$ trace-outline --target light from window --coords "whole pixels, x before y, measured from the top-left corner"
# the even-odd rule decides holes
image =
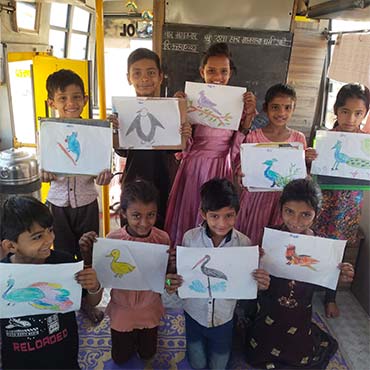
[[[64,58],[65,56],[65,42],[66,34],[65,32],[56,30],[50,29],[49,34],[49,43],[53,48],[53,55],[56,57],[60,58]]]
[[[60,3],[52,3],[51,5],[50,18],[50,25],[64,28],[66,27],[67,21],[68,4]]]
[[[36,24],[37,8],[37,4],[33,3],[20,2],[18,1],[16,5],[16,14],[17,28],[22,29],[36,31]]]
[[[73,14],[72,29],[78,31],[87,32],[89,31],[89,27],[90,13],[78,7],[75,7],[74,10]]]
[[[68,57],[72,59],[78,59],[82,60],[86,59],[86,58],[87,36],[78,34],[72,33],[70,42],[69,53]]]

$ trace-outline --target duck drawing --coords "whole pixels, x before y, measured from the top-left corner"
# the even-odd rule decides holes
[[[15,279],[9,278],[7,282],[7,288],[2,295],[3,299],[9,302],[8,305],[14,305],[17,303],[27,303],[36,308],[41,310],[66,311],[73,303],[69,298],[70,292],[59,284],[56,283],[40,282],[35,283],[25,288],[20,288],[14,289]]]
[[[264,175],[268,180],[272,181],[272,183],[271,188],[275,186],[279,187],[283,187],[291,180],[291,176],[283,176],[281,175],[277,172],[271,169],[274,163],[278,160],[274,158],[270,160],[266,160],[266,161],[262,163],[267,166],[265,170],[264,171]]]
[[[321,261],[315,259],[308,255],[297,255],[296,252],[296,248],[294,245],[290,244],[286,247],[286,251],[285,256],[288,262],[286,263],[289,265],[298,265],[303,267],[307,267],[314,271],[318,271],[311,265],[317,263]]]
[[[136,267],[126,262],[119,262],[118,260],[120,257],[120,250],[116,249],[113,249],[110,254],[105,257],[112,257],[113,259],[111,263],[111,269],[114,274],[115,277],[119,277],[120,278],[124,275],[129,273],[133,271]]]
[[[136,112],[137,114],[127,131],[125,136],[127,136],[136,129],[137,136],[141,139],[142,144],[149,143],[153,144],[155,134],[157,127],[164,129],[165,128],[161,123],[154,115],[149,112],[147,108],[144,107]]]
[[[335,161],[331,169],[334,170],[338,170],[338,168],[339,164],[343,163],[351,167],[353,167],[363,169],[369,169],[370,167],[370,160],[359,158],[353,158],[342,152],[342,143],[339,139],[331,149],[334,150],[334,157]]]

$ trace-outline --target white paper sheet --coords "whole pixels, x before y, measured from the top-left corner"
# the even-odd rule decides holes
[[[174,146],[181,145],[181,138],[180,131],[181,119],[179,105],[179,100],[174,98],[152,98],[118,97],[112,97],[112,101],[113,111],[117,113],[120,127],[119,130],[119,142],[121,148],[142,149],[152,149],[159,146]]]
[[[274,276],[315,284],[332,289],[336,289],[337,284],[340,272],[338,265],[342,260],[346,241],[296,234],[265,228],[262,244],[265,254],[261,259],[260,266]]]
[[[280,191],[288,183],[292,180],[306,177],[306,167],[303,147],[301,143],[288,143],[289,147],[275,147],[256,144],[241,144],[241,160],[242,172],[245,176],[243,178],[243,184],[250,191]]]
[[[103,287],[131,290],[151,290],[159,293],[163,293],[168,259],[169,254],[166,252],[170,247],[166,245],[111,239],[98,238],[98,242],[94,243],[93,254],[93,266],[97,273],[98,278]]]
[[[322,131],[317,131],[316,136],[316,143],[315,148],[318,153],[318,157],[312,163],[311,173],[321,175],[355,179],[370,180],[370,135],[366,134]]]
[[[248,247],[206,248],[195,248],[183,247],[177,246],[177,268],[178,274],[182,276],[184,280],[182,285],[178,291],[180,298],[213,298],[246,299],[254,299],[257,295],[257,284],[252,275],[253,271],[258,268],[258,261],[259,257],[258,246]]]
[[[83,262],[56,264],[24,264],[0,263],[0,318],[7,318],[45,314],[52,313],[64,313],[80,309],[82,288],[75,279],[75,273],[83,269]]]
[[[201,124],[215,128],[238,130],[244,106],[243,99],[243,95],[246,91],[246,88],[230,86],[189,82],[187,81],[185,85],[185,91],[188,101],[188,108],[187,110],[189,122],[193,124]]]
[[[112,129],[109,127],[103,127],[85,124],[75,124],[73,119],[68,124],[65,119],[63,122],[48,120],[41,122],[40,133],[40,165],[43,170],[55,173],[68,174],[97,175],[103,170],[111,168],[112,150]],[[88,122],[94,120],[86,120]]]

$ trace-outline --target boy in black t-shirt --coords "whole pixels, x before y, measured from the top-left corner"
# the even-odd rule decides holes
[[[2,338],[1,349],[3,369],[79,369],[78,360],[78,333],[75,312],[63,313],[59,313],[17,317],[0,320],[1,334]],[[52,226],[53,219],[47,206],[32,197],[12,197],[5,202],[2,213],[0,227],[1,245],[4,250],[10,253],[1,261],[2,263],[53,264],[74,262],[73,257],[62,252],[51,250],[54,238]],[[101,298],[102,290],[96,276],[95,270],[91,268],[86,268],[76,274],[76,280],[85,289],[86,299],[93,305],[98,304]],[[2,275],[0,279],[5,279]]]

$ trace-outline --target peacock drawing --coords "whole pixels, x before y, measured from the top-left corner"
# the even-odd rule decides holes
[[[56,283],[40,282],[35,283],[25,288],[13,289],[15,282],[13,278],[9,278],[7,282],[7,288],[2,295],[2,298],[8,301],[8,305],[22,302],[27,303],[36,308],[42,310],[65,311],[74,303],[69,298],[70,292],[59,284]]]
[[[272,181],[272,183],[271,187],[283,187],[290,182],[293,178],[299,171],[295,164],[291,164],[290,167],[288,175],[284,176],[281,175],[277,172],[271,169],[274,163],[278,161],[278,160],[274,158],[270,160],[266,160],[266,161],[262,163],[268,167],[264,170],[264,175],[268,180]]]
[[[332,170],[338,170],[338,168],[339,164],[343,163],[351,167],[353,167],[361,169],[370,169],[370,160],[361,158],[355,158],[348,156],[348,155],[341,152],[342,148],[342,143],[339,139],[331,149],[335,150],[334,151],[334,157],[335,161],[331,169]]]
[[[121,278],[122,276],[131,272],[136,268],[132,265],[126,262],[117,262],[120,257],[120,250],[116,249],[113,249],[110,254],[105,257],[113,257],[113,259],[111,263],[111,269],[112,271],[115,275],[115,277],[119,277]]]

